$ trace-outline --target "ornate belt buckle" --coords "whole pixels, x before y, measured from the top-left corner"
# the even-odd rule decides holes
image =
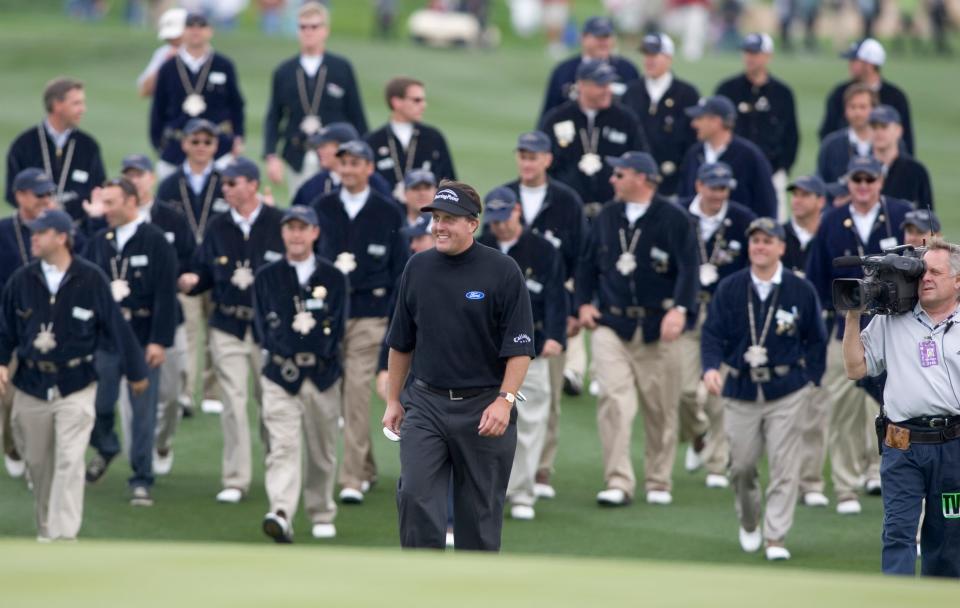
[[[750,367],[750,377],[752,382],[760,384],[770,381],[771,377],[770,367],[764,366],[759,367]]]

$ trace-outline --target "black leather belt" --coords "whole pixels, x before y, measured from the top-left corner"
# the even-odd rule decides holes
[[[624,307],[614,306],[609,306],[605,311],[613,316],[634,319],[643,319],[648,316],[660,315],[664,314],[664,310],[639,306],[628,306]]]
[[[923,416],[909,419],[897,424],[910,425],[910,426],[930,428],[943,428],[950,427],[954,425],[960,424],[960,416]]]
[[[499,390],[499,387],[466,388],[462,389],[445,389],[431,385],[419,379],[415,379],[414,384],[419,387],[439,395],[445,396],[451,400],[456,401],[470,398],[494,391]]]
[[[42,373],[56,374],[61,369],[70,369],[78,367],[84,363],[92,362],[94,358],[92,354],[87,356],[74,358],[58,364],[58,363],[51,361],[24,359],[23,364],[30,369],[35,369]]]
[[[276,354],[271,354],[271,361],[280,368],[281,377],[288,382],[294,382],[300,377],[300,368],[310,368],[319,366],[321,372],[325,367],[325,363],[317,358],[315,354],[310,352],[295,353],[291,358],[286,358]]]
[[[917,426],[911,422],[919,419],[912,419],[901,423],[889,423],[890,426],[896,429],[907,431],[910,443],[925,444],[938,444],[960,438],[960,421],[957,421],[941,430],[918,430]],[[932,420],[948,420],[955,417],[934,419]]]

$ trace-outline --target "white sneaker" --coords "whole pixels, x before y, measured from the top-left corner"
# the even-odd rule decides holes
[[[366,480],[364,480],[361,484],[360,491],[364,494],[368,493],[372,487],[370,481]]]
[[[548,484],[536,483],[534,486],[534,496],[539,499],[552,499],[556,497],[556,493],[554,488]]]
[[[829,499],[821,492],[808,492],[803,495],[803,501],[806,507],[825,507],[829,505]]]
[[[448,548],[453,548],[455,545],[455,540],[454,531],[448,530],[445,535],[445,546]]]
[[[240,489],[234,488],[225,488],[216,495],[217,502],[228,504],[235,504],[240,502],[243,497],[243,493]]]
[[[836,513],[843,515],[853,515],[860,514],[862,509],[860,502],[856,499],[850,499],[838,503],[836,509]]]
[[[533,507],[526,505],[516,504],[511,506],[510,513],[512,519],[525,521],[529,521],[535,519],[535,511]]]
[[[166,456],[161,456],[158,451],[154,450],[153,455],[153,473],[158,476],[163,476],[167,475],[171,472],[173,463],[174,454],[172,449],[168,451]]]
[[[740,526],[739,531],[739,542],[744,552],[753,553],[759,550],[763,543],[761,528],[758,526],[754,531],[748,532]]]
[[[874,479],[868,479],[865,484],[865,490],[868,495],[877,496],[881,495],[882,491],[882,485],[880,479],[872,478]]]
[[[334,524],[330,523],[319,523],[312,526],[312,536],[317,539],[330,539],[336,537],[336,529]]]
[[[694,472],[698,470],[702,467],[703,463],[699,453],[695,451],[692,445],[689,445],[686,450],[684,465],[686,470],[689,472]]]
[[[364,496],[362,491],[352,488],[343,488],[339,494],[339,500],[345,504],[363,504]]]
[[[595,380],[591,380],[590,385],[589,383],[588,391],[590,395],[595,397],[599,395],[600,388],[599,383]]]
[[[765,551],[766,559],[770,561],[782,561],[789,560],[791,557],[789,550],[782,546],[768,546]]]
[[[204,399],[201,404],[201,409],[205,414],[220,415],[223,411],[223,404],[220,400]]]
[[[289,521],[282,514],[275,512],[268,512],[265,516],[262,523],[262,529],[264,533],[278,543],[288,543],[292,542],[292,529]]]
[[[669,491],[659,490],[651,490],[646,493],[646,501],[648,504],[663,505],[670,505],[672,502],[672,496]]]
[[[8,455],[4,454],[4,463],[7,473],[11,478],[18,479],[24,476],[26,469],[24,459],[17,460],[12,458]]]
[[[716,489],[723,489],[729,487],[729,480],[725,475],[713,474],[708,474],[706,477],[705,484],[707,488]]]
[[[629,504],[630,500],[629,496],[621,489],[615,488],[610,488],[602,491],[598,493],[596,499],[598,504],[602,506],[623,506]]]

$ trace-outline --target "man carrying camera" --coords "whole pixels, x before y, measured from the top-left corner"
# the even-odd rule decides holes
[[[878,315],[859,333],[861,310],[849,310],[846,315],[846,331],[843,343],[844,366],[850,379],[858,379],[887,372],[881,423],[878,427],[878,437],[882,436],[881,455],[884,510],[882,566],[883,573],[914,575],[916,559],[916,533],[924,498],[927,506],[921,532],[922,575],[960,577],[960,466],[960,404],[952,379],[960,376],[960,332],[949,333],[952,326],[960,322],[960,246],[935,238],[928,245],[923,257],[925,269],[917,287],[918,302],[911,311],[893,316]]]

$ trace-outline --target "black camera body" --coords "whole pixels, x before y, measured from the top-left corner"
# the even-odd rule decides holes
[[[833,263],[834,268],[863,267],[864,279],[834,279],[832,286],[832,293],[834,308],[839,311],[856,310],[869,314],[894,315],[912,311],[918,300],[918,284],[925,271],[925,265],[922,259],[922,253],[909,244],[887,250],[882,254],[863,256],[849,256],[834,258]]]

